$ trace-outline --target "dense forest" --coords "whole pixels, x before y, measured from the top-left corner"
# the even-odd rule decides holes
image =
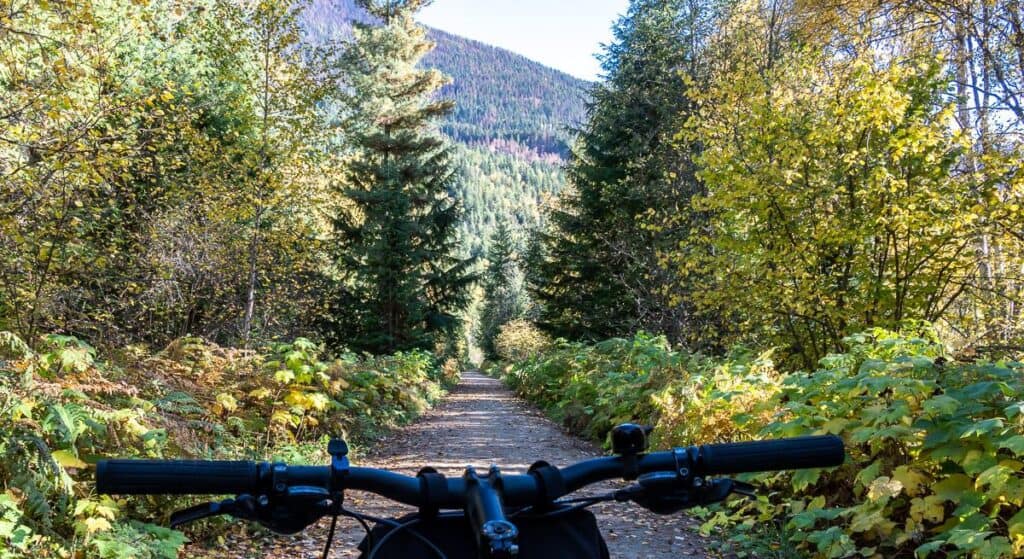
[[[550,218],[553,226],[539,235],[539,257],[531,271],[531,290],[543,305],[541,323],[551,334],[594,340],[644,330],[667,333],[672,341],[714,350],[740,342],[780,347],[786,359],[807,367],[841,346],[842,337],[866,328],[895,326],[906,320],[932,321],[957,346],[974,350],[1022,348],[1024,255],[1020,198],[1024,81],[1020,6],[1014,2],[904,3],[866,2],[824,6],[809,2],[634,2],[630,14],[616,25],[616,42],[603,54],[607,79],[597,86],[566,172],[573,188]]]
[[[561,165],[551,161],[530,159],[488,149],[465,147],[458,152],[456,159],[462,170],[462,181],[456,191],[456,196],[465,203],[466,211],[461,226],[464,248],[472,254],[480,256],[485,255],[489,239],[499,225],[504,224],[519,231],[521,235],[539,225],[543,219],[543,208],[552,203],[565,184],[565,175]]]
[[[507,221],[528,229],[537,225],[541,200],[559,193],[565,185],[560,168],[571,149],[571,130],[582,123],[589,84],[509,51],[430,28],[427,35],[436,47],[424,57],[423,66],[437,69],[451,77],[451,81],[440,89],[440,96],[456,101],[453,111],[440,120],[440,129],[460,146],[455,158],[456,164],[465,177],[461,184],[466,219],[462,228],[462,238],[469,254],[482,256],[487,240],[498,222]],[[312,43],[325,44],[350,37],[353,22],[367,22],[373,19],[353,0],[315,0],[302,14],[302,25]]]
[[[1019,0],[814,1],[810,0],[631,0],[602,55],[603,79],[592,87],[503,51],[422,27],[414,19],[424,0],[286,2],[218,0],[46,2],[7,0],[0,10],[0,557],[177,557],[185,534],[157,526],[181,500],[118,500],[96,494],[91,470],[102,456],[234,458],[256,456],[324,462],[323,439],[340,431],[357,440],[410,420],[437,399],[477,350],[487,358],[482,365],[573,431],[600,442],[619,421],[650,423],[659,446],[830,433],[843,437],[849,456],[841,468],[753,476],[763,494],[692,511],[725,552],[762,557],[1021,557],[1024,551],[1024,14]],[[210,523],[189,536],[214,541],[224,527]]]

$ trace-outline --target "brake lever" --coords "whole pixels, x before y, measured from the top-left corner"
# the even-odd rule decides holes
[[[339,495],[331,496],[325,489],[317,487],[298,486],[288,488],[282,495],[274,497],[263,495],[256,497],[246,494],[219,502],[208,502],[175,512],[171,515],[170,524],[172,528],[206,518],[219,515],[228,515],[238,519],[257,522],[277,534],[290,535],[300,532],[324,516],[336,514],[341,504]]]
[[[730,492],[749,498],[757,498],[756,487],[747,483],[734,480],[731,480],[733,485]]]
[[[219,510],[221,503],[207,502],[189,508],[173,512],[170,518],[169,527],[175,529],[181,526],[206,518],[222,514]]]
[[[229,515],[236,518],[248,520],[254,519],[255,501],[251,495],[241,495],[237,498],[216,502],[207,502],[172,513],[170,520],[170,528],[176,528],[209,517],[223,515]]]
[[[749,484],[726,478],[709,480],[699,477],[686,477],[666,472],[641,475],[637,483],[615,492],[615,500],[620,501],[631,501],[650,511],[664,515],[673,514],[682,510],[721,502],[734,493],[748,497],[756,497],[755,487]]]

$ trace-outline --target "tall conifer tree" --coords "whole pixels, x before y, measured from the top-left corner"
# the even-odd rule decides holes
[[[334,316],[338,317],[331,333],[337,344],[374,352],[434,347],[439,333],[450,332],[459,325],[458,312],[465,307],[472,281],[471,261],[457,256],[456,228],[460,220],[461,208],[450,192],[455,180],[450,148],[436,130],[435,120],[451,111],[453,103],[436,99],[436,91],[448,81],[439,71],[417,68],[419,61],[434,47],[413,16],[426,2],[418,0],[359,0],[359,4],[378,21],[374,24],[354,23],[354,37],[342,58],[341,68],[346,80],[346,132],[355,148],[344,193],[354,206],[341,211],[334,222],[337,245],[336,264],[344,276],[344,295],[336,299]]]
[[[627,14],[615,25],[615,42],[607,47],[602,59],[606,79],[594,88],[586,122],[571,158],[567,173],[573,189],[550,216],[550,230],[541,236],[541,257],[532,262],[531,293],[541,306],[541,324],[558,336],[599,339],[647,328],[675,336],[686,327],[686,309],[671,304],[676,283],[658,264],[659,249],[676,243],[694,224],[685,218],[668,224],[657,215],[688,215],[690,197],[700,190],[691,157],[698,146],[686,146],[681,153],[674,137],[695,108],[687,95],[687,80],[699,79],[702,70],[698,52],[711,27],[714,0],[632,0]]]
[[[502,221],[497,226],[490,239],[487,255],[488,265],[483,279],[484,291],[484,299],[477,336],[480,346],[489,358],[496,358],[497,354],[494,342],[502,326],[524,314],[526,304],[515,241],[507,224]]]

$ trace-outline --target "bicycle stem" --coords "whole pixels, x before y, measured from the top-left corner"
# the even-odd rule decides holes
[[[503,486],[500,472],[497,466],[492,465],[486,478],[480,477],[472,466],[466,468],[463,478],[466,483],[466,512],[476,539],[480,559],[512,559],[518,556],[519,548],[517,543],[518,529],[505,516],[502,494]]]

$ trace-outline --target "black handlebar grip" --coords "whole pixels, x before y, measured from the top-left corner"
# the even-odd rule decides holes
[[[846,458],[842,439],[835,436],[813,436],[774,440],[705,445],[700,447],[702,475],[713,475],[782,470],[831,467],[841,465]]]
[[[166,494],[171,495],[204,494],[210,495],[256,493],[260,490],[259,483],[260,479],[258,463],[251,461],[199,461],[135,460],[102,460],[97,463],[96,478],[97,492],[104,494],[137,495],[142,494]]]

